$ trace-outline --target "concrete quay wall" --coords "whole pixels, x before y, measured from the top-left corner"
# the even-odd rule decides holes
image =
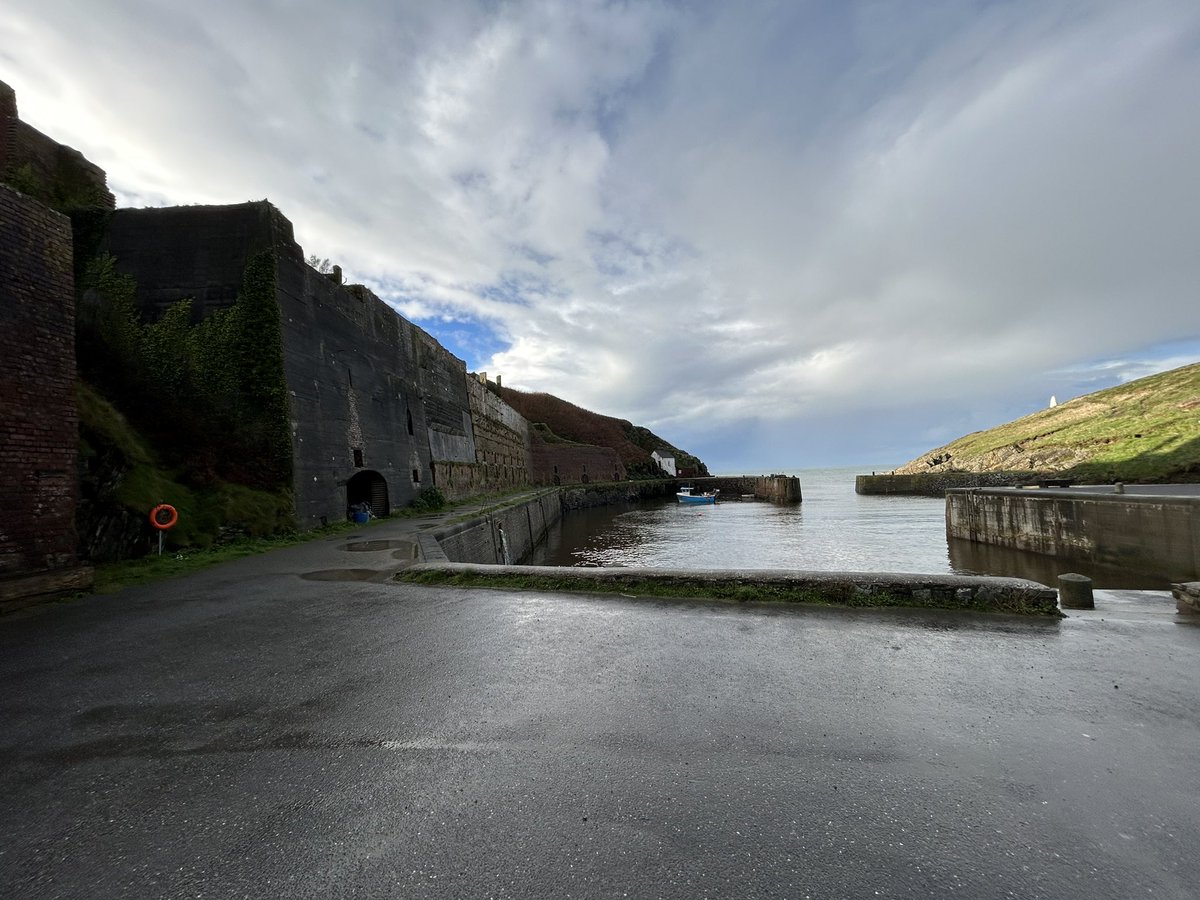
[[[1165,579],[1182,582],[1200,580],[1200,495],[1169,492],[1170,486],[1164,486],[1161,493],[1122,493],[1072,489],[1042,489],[1030,491],[1008,488],[953,489],[946,492],[947,536],[995,546],[1014,548],[1069,560],[1073,559],[1154,574]]]
[[[855,492],[861,495],[885,495],[889,494],[942,497],[948,490],[961,488],[1017,486],[1035,483],[1049,476],[1033,472],[929,472],[927,473],[901,474],[857,475],[855,481]]]
[[[784,504],[803,502],[800,480],[794,476],[775,475],[765,476],[744,475],[742,476],[716,476],[687,479],[687,483],[694,485],[698,492],[719,490],[726,498],[734,498],[744,495],[753,495],[755,499]]]
[[[544,537],[548,529],[562,517],[562,504],[557,490],[550,490],[522,502],[482,514],[468,521],[449,526],[433,533],[428,540],[420,540],[421,557],[428,562],[439,561],[464,562],[486,564],[516,564],[525,559]]]

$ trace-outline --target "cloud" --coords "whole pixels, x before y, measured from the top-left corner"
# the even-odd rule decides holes
[[[0,27],[1,77],[15,85],[24,118],[102,164],[121,198],[138,203],[236,202],[268,195],[293,222],[305,250],[332,259],[467,357],[468,366],[652,427],[720,469],[792,465],[920,454],[933,434],[992,425],[1044,404],[1189,354],[1200,344],[1199,263],[1191,246],[1200,225],[1200,186],[1191,156],[1200,139],[1200,11],[1185,1],[1071,3],[1045,0],[1007,2],[495,3],[286,2],[209,6],[129,0],[96,17],[82,4],[15,0]]]

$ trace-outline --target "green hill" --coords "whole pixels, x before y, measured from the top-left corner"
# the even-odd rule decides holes
[[[897,474],[940,472],[1026,472],[1055,473],[1079,482],[1200,482],[1200,362],[1096,392],[1038,412],[990,430],[972,433],[927,453],[896,470]]]
[[[708,469],[701,460],[672,445],[649,430],[625,420],[592,412],[548,393],[519,391],[489,383],[489,388],[497,392],[502,399],[536,427],[545,439],[562,440],[611,448],[617,451],[631,478],[652,478],[661,476],[661,471],[649,456],[654,450],[671,451],[680,469],[698,475],[708,475]]]

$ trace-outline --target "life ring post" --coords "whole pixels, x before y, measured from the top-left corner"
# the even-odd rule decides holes
[[[156,529],[158,536],[158,555],[161,556],[164,542],[164,533],[176,525],[179,518],[178,511],[172,505],[161,503],[151,510],[149,517],[151,525]]]

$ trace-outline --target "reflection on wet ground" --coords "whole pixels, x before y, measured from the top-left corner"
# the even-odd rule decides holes
[[[385,550],[411,549],[413,545],[411,541],[390,539],[392,540],[373,540],[354,542],[343,545],[339,549],[350,552],[369,552]]]
[[[389,571],[382,571],[371,569],[350,568],[346,569],[332,569],[301,573],[300,577],[306,580],[319,581],[357,581],[361,582],[372,581],[386,581],[393,574]]]
[[[954,571],[961,574],[999,575],[1025,578],[1055,587],[1059,575],[1073,572],[1092,578],[1095,587],[1109,589],[1164,590],[1170,589],[1170,579],[1154,573],[1144,573],[1125,568],[1101,565],[1082,560],[1073,560],[979,543],[961,539],[948,539],[949,560]]]

